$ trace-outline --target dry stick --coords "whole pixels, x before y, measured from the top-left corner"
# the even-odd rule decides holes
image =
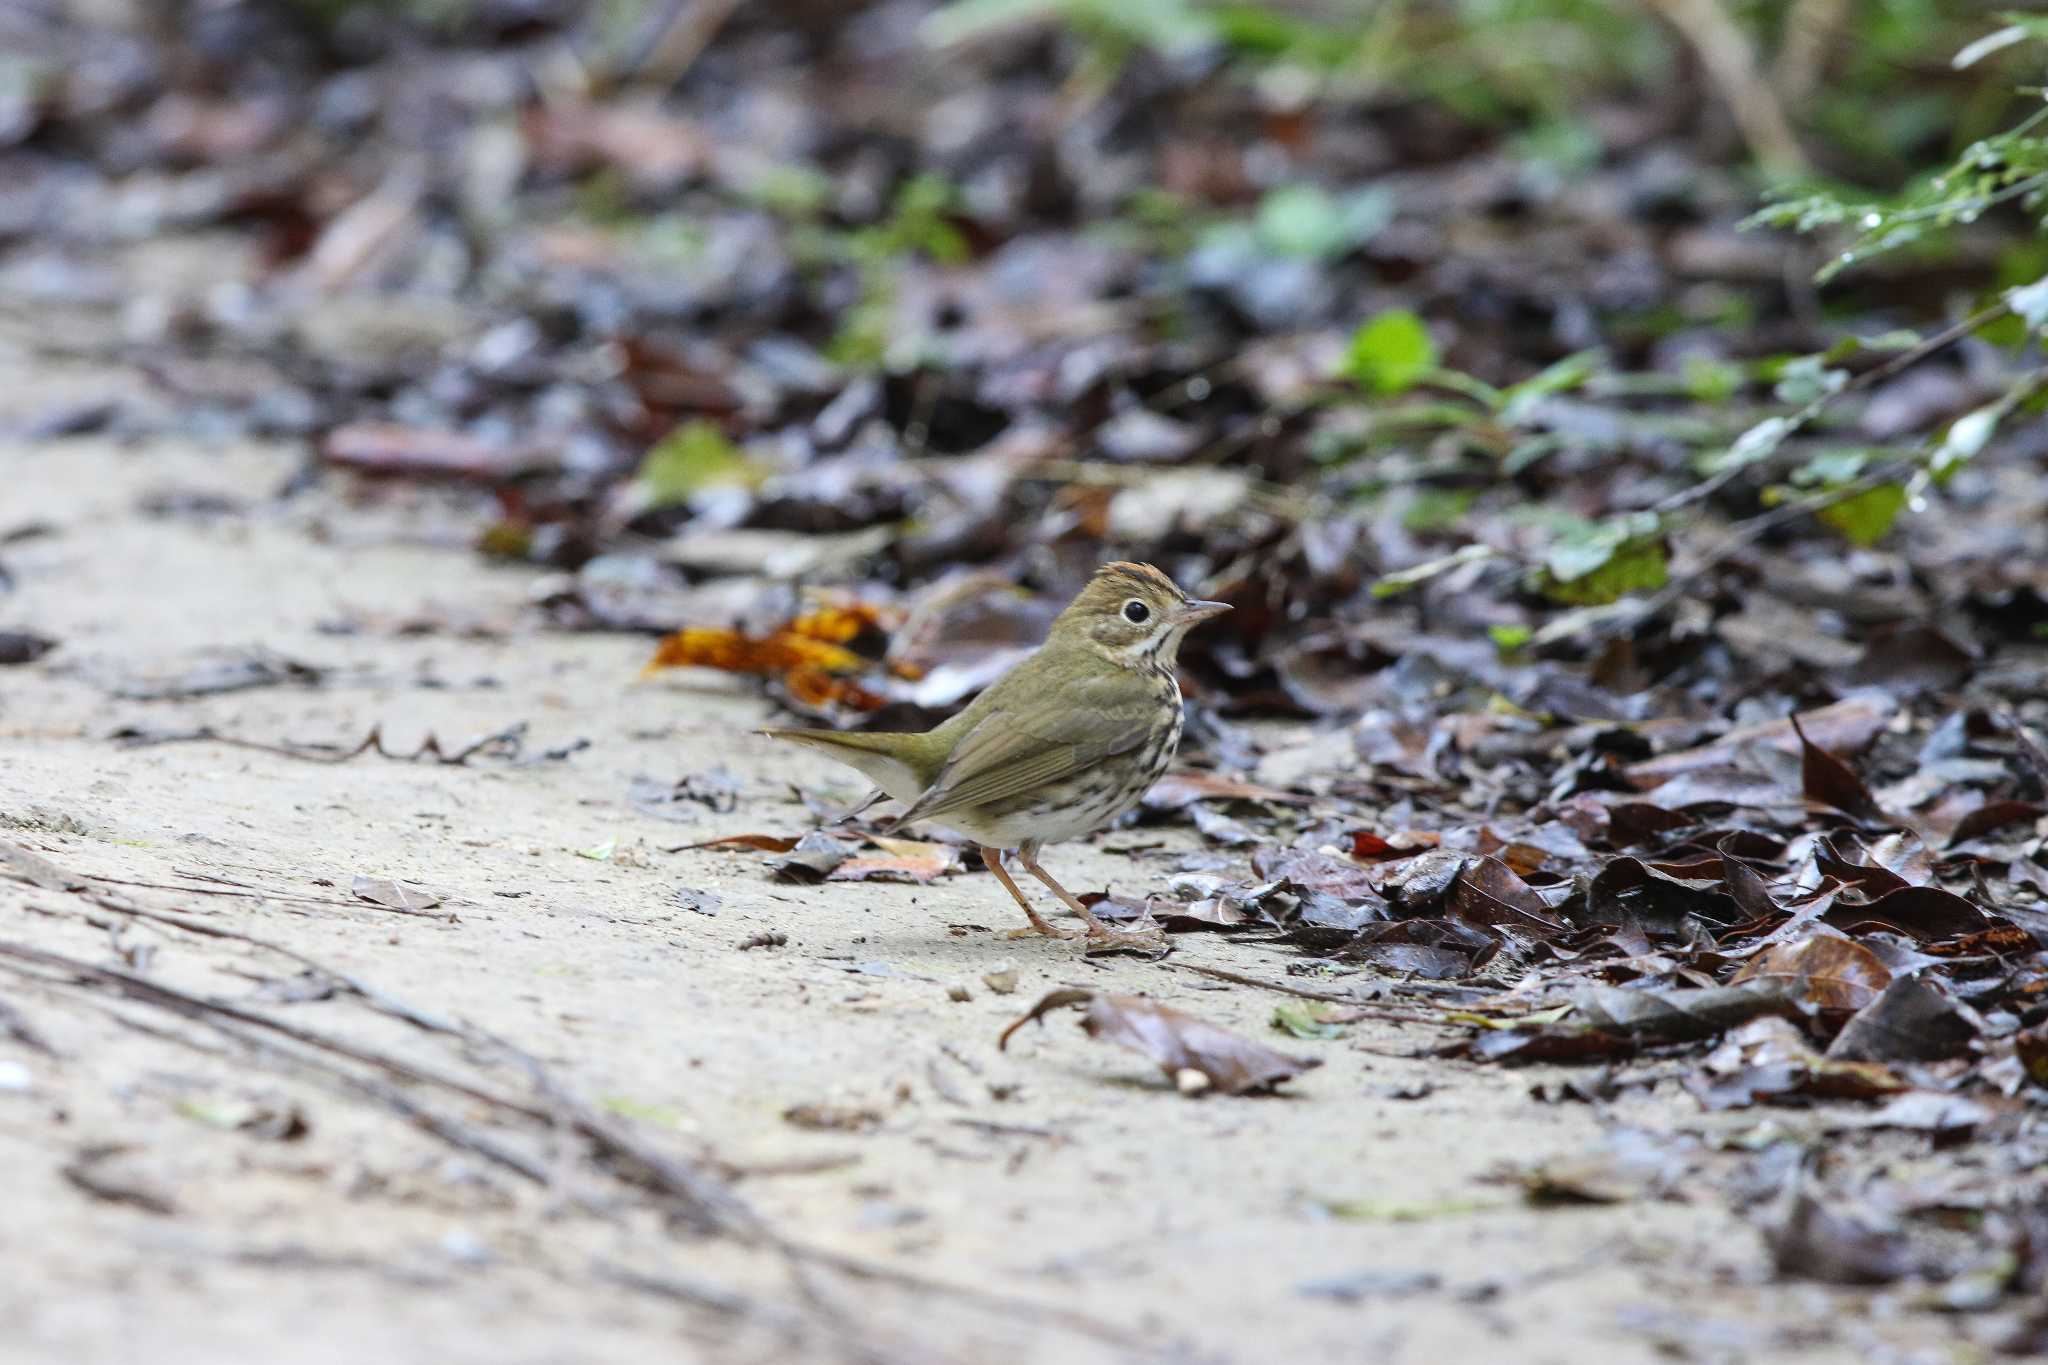
[[[79,984],[101,986],[131,999],[217,1028],[221,1020],[277,1035],[309,1049],[364,1064],[404,1080],[450,1090],[474,1101],[539,1122],[550,1121],[550,1113],[422,1065],[364,1048],[230,1004],[209,1000],[133,975],[24,944],[0,940],[0,957],[75,976]]]
[[[227,888],[162,883],[106,877],[93,874],[81,874],[91,881],[103,885],[168,891],[219,897],[250,899],[330,906],[362,910],[393,910],[397,908],[358,899],[348,900],[258,889]],[[424,913],[415,911],[401,911],[401,913]],[[430,918],[444,918],[435,914]]]
[[[475,1153],[537,1183],[547,1184],[547,1171],[540,1163],[423,1106],[388,1084],[360,1075],[317,1055],[293,1051],[226,1021],[235,1017],[234,1010],[157,986],[153,994],[127,990],[128,983],[150,985],[80,960],[0,941],[0,958],[15,958],[26,966],[0,963],[0,968],[48,986],[108,985],[129,999],[201,1023],[256,1055],[268,1055],[321,1074],[348,1089],[387,1105],[417,1126],[448,1143]],[[168,1030],[153,1029],[115,1014],[121,1023],[159,1038],[195,1046],[199,1045]],[[75,980],[68,981],[27,969],[31,966],[63,971]],[[374,1065],[390,1059],[372,1059]]]
[[[1780,173],[1803,171],[1807,160],[1775,91],[1759,69],[1751,43],[1719,0],[1647,0],[1648,7],[1662,14],[1693,47],[1755,158],[1767,168]]]
[[[1398,1022],[1445,1024],[1444,1020],[1436,1016],[1360,1000],[1353,996],[1305,989],[1223,969],[1193,964],[1173,962],[1169,960],[1160,965],[1236,984],[1246,985],[1300,998],[1365,1010],[1373,1017]]]
[[[318,744],[307,745],[275,744],[225,734],[205,725],[190,732],[162,735],[129,737],[129,743],[135,747],[180,743],[211,742],[318,763],[337,764],[347,762],[367,753],[400,762],[415,762],[426,757],[443,766],[465,766],[470,758],[493,746],[509,750],[508,757],[517,754],[523,742],[528,723],[519,722],[503,730],[474,740],[451,754],[443,750],[437,737],[430,732],[412,753],[394,753],[384,748],[381,725],[374,726],[360,743],[345,751],[334,745]]]
[[[76,884],[65,888],[104,908],[205,936],[244,942],[278,952],[343,985],[371,1005],[426,1030],[498,1047],[542,1079],[549,1097],[568,1106],[550,1112],[501,1096],[419,1065],[360,1048],[233,1006],[209,1001],[129,975],[23,945],[0,942],[0,955],[73,972],[86,981],[105,985],[140,1001],[221,1029],[222,1016],[420,1083],[444,1086],[473,1099],[545,1124],[563,1119],[607,1155],[640,1172],[642,1185],[681,1201],[696,1220],[750,1245],[766,1245],[792,1263],[822,1266],[859,1279],[952,1296],[1030,1320],[1049,1321],[1111,1343],[1136,1348],[1141,1339],[1119,1327],[1079,1311],[944,1280],[799,1242],[771,1229],[742,1201],[674,1159],[646,1148],[555,1086],[536,1059],[480,1032],[445,1023],[292,950],[241,933],[126,904]],[[62,872],[36,855],[0,859],[44,875]],[[475,1136],[446,1120],[428,1129],[452,1142]],[[546,1183],[546,1172],[521,1168],[514,1153],[512,1169]],[[331,1066],[324,1069],[361,1085],[365,1079]],[[0,856],[22,852],[0,841]],[[495,1161],[502,1156],[472,1147]],[[384,1099],[376,1088],[364,1092]]]

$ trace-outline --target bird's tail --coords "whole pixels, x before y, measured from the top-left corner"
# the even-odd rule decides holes
[[[917,737],[894,733],[852,732],[782,728],[763,728],[756,733],[818,750],[864,774],[894,800],[914,801],[928,784],[925,778],[899,755],[905,741]]]

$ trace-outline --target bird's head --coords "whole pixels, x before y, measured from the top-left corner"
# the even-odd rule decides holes
[[[1138,667],[1153,659],[1168,669],[1176,665],[1179,646],[1187,631],[1199,622],[1231,609],[1227,603],[1190,598],[1166,575],[1152,565],[1116,562],[1102,566],[1053,624],[1052,636],[1089,644],[1121,666]]]

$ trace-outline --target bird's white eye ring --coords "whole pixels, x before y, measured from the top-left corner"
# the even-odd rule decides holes
[[[1151,613],[1149,607],[1140,599],[1131,599],[1126,602],[1122,610],[1123,617],[1132,624],[1141,624],[1149,618]]]

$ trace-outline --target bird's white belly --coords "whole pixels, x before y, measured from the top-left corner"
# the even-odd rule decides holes
[[[927,823],[943,826],[986,846],[1001,848],[1016,848],[1029,841],[1047,844],[1061,842],[1090,832],[1105,823],[1100,812],[1075,807],[1070,810],[1042,810],[998,816],[987,816],[972,812],[954,812],[932,819]]]

